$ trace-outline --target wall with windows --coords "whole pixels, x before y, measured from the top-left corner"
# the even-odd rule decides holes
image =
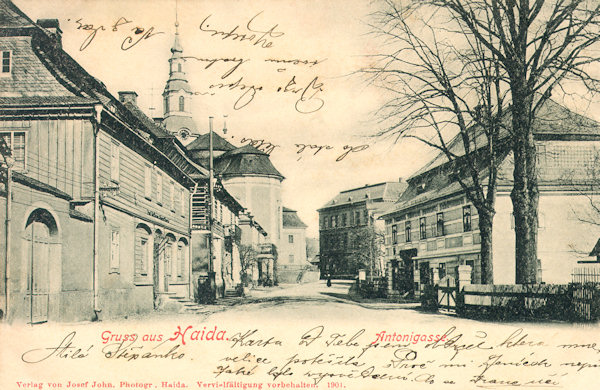
[[[91,123],[83,119],[24,119],[22,120],[6,120],[0,121],[0,135],[12,149],[15,160],[15,170],[67,193],[75,199],[89,198],[93,197],[93,157],[93,136]]]

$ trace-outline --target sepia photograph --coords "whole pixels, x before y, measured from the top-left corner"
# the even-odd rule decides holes
[[[0,0],[0,389],[409,389],[594,388],[600,369],[600,2],[589,0]]]

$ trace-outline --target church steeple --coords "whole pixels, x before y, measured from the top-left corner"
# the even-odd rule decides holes
[[[172,133],[179,134],[182,130],[192,133],[196,133],[196,126],[192,118],[191,107],[191,102],[193,94],[188,82],[184,68],[185,62],[183,55],[183,48],[180,42],[179,29],[179,24],[177,16],[177,8],[176,6],[175,35],[173,44],[170,50],[172,54],[169,60],[169,79],[167,80],[163,94],[163,104],[164,114],[163,125]]]

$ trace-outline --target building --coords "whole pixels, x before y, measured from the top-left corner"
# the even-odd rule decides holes
[[[25,320],[32,323],[48,321],[74,321],[126,316],[165,307],[172,297],[191,297],[189,188],[195,185],[194,176],[202,175],[186,156],[181,143],[138,111],[135,105],[135,93],[124,93],[116,100],[103,85],[61,49],[61,29],[57,20],[39,20],[36,24],[8,0],[1,0],[0,5],[0,50],[4,59],[0,81],[0,134],[4,143],[3,161],[13,164],[11,174],[6,175],[0,199],[0,217],[8,227],[2,237],[1,298],[3,314],[10,320]]]
[[[359,268],[366,268],[374,275],[382,272],[378,254],[380,248],[378,235],[383,235],[379,231],[383,226],[378,227],[376,222],[379,215],[396,201],[408,184],[400,182],[385,182],[352,189],[341,192],[319,209],[319,236],[320,270],[322,278],[329,274],[335,277],[356,278]]]
[[[240,215],[245,208],[229,193],[220,180],[216,180],[213,193],[212,208],[208,180],[210,164],[208,148],[201,156],[194,153],[193,145],[204,141],[208,146],[210,134],[198,135],[196,123],[191,112],[191,101],[193,94],[187,79],[185,69],[185,60],[176,21],[176,31],[169,61],[169,76],[166,82],[163,94],[163,103],[164,117],[154,119],[163,129],[183,142],[194,140],[184,151],[191,164],[196,167],[198,172],[194,177],[196,183],[189,189],[192,197],[191,216],[192,260],[194,290],[197,292],[199,284],[207,283],[211,285],[217,298],[234,294],[235,289],[241,282],[242,267],[239,248],[241,237],[239,222]],[[213,148],[215,157],[219,155],[221,144],[216,144]],[[215,142],[221,138],[213,134]]]
[[[307,256],[306,230],[307,226],[299,217],[296,210],[283,207],[282,240],[278,260],[278,274],[280,282],[289,283],[296,283],[300,280],[304,272],[310,265]]]
[[[277,282],[277,267],[278,249],[281,245],[283,216],[281,193],[281,187],[284,177],[272,164],[267,154],[249,145],[235,147],[215,132],[213,136],[214,168],[215,174],[222,182],[225,189],[248,211],[267,234],[259,254],[259,258],[266,270],[272,269],[273,273],[267,272],[263,275],[269,275],[265,280],[268,284]],[[198,164],[206,164],[209,152],[209,138],[205,135],[201,135],[187,146],[191,156]]]
[[[538,154],[539,182],[538,279],[543,283],[569,283],[574,266],[582,262],[589,263],[588,253],[597,241],[600,233],[599,226],[585,223],[585,218],[593,213],[592,199],[598,195],[591,170],[597,165],[600,148],[600,125],[594,121],[574,113],[552,101],[547,101],[534,123],[534,133]],[[456,278],[458,265],[471,265],[471,283],[481,283],[480,237],[477,210],[468,200],[443,155],[440,155],[408,179],[408,187],[393,207],[382,216],[386,227],[386,257],[393,271],[394,290],[419,293],[424,285],[431,284],[448,275]],[[510,149],[499,151],[499,169],[493,229],[493,280],[495,284],[515,284],[515,241],[511,198],[513,165]]]

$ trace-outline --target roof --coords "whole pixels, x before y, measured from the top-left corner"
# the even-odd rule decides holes
[[[130,129],[140,137],[139,131],[150,135],[155,138],[142,137],[146,142],[140,145],[163,157],[159,159],[174,177],[185,178],[196,171],[193,165],[188,161],[182,149],[172,140],[168,133],[148,118],[136,107],[130,104],[125,105],[113,96],[102,82],[91,75],[61,47],[60,41],[46,30],[33,22],[9,0],[0,0],[0,17],[2,28],[10,29],[26,24],[32,27],[24,32],[20,30],[8,32],[9,36],[31,35],[31,41],[17,38],[9,41],[19,45],[19,49],[25,49],[25,43],[34,54],[30,55],[31,63],[21,63],[22,67],[38,66],[23,77],[19,85],[22,89],[20,97],[2,98],[0,103],[8,107],[49,105],[89,105],[100,102],[106,108],[102,113],[110,119],[116,116],[117,122],[126,123],[125,127]],[[39,84],[46,85],[46,89],[40,92]],[[123,136],[127,140],[127,134],[116,133]],[[38,82],[37,78],[44,78]]]
[[[589,256],[600,256],[600,239],[599,239],[590,253]]]
[[[209,150],[209,132],[198,136],[195,140],[185,147],[190,151],[195,150]],[[226,151],[234,150],[236,147],[224,139],[224,138],[217,134],[213,132],[213,150]]]
[[[90,98],[78,96],[32,96],[24,97],[26,96],[14,97],[0,97],[0,105],[14,107],[25,107],[34,105],[38,107],[43,106],[76,106],[93,104],[98,102],[98,100]]]
[[[283,228],[306,228],[307,226],[299,217],[296,210],[288,209],[290,208],[283,207]]]
[[[140,121],[144,124],[144,125],[151,133],[157,137],[172,137],[170,133],[166,129],[161,126],[157,125],[153,120],[148,117],[134,104],[130,102],[123,103],[127,109]]]
[[[538,112],[533,122],[533,132],[536,139],[589,139],[591,138],[600,139],[600,123],[594,120],[574,112],[551,99],[548,99]],[[435,158],[415,172],[409,179],[416,177],[434,168],[448,163],[448,159],[444,153],[440,152]],[[464,155],[464,146],[459,133],[448,144],[448,149],[455,155],[460,156]],[[473,145],[478,145],[479,148],[487,145],[487,138],[484,132],[478,127],[473,127],[476,142],[472,142]],[[509,135],[506,129],[501,129],[500,134],[500,139],[506,139]],[[507,116],[506,121],[510,120]]]
[[[379,200],[385,202],[392,202],[396,201],[402,192],[407,188],[408,184],[405,182],[381,182],[383,183],[374,184],[342,191],[332,199],[324,205],[321,209],[334,206],[347,205],[368,200]]]
[[[33,27],[34,25],[33,21],[28,17],[18,8],[10,1],[2,0],[0,3],[0,20],[3,22],[1,28],[10,26],[11,27]]]
[[[249,145],[248,145],[229,151],[218,157],[215,162],[215,171],[222,176],[241,176],[252,175],[273,177],[283,181],[284,176],[277,170],[269,159],[269,155]]]
[[[68,194],[62,191],[57,188],[30,177],[22,174],[18,172],[13,172],[13,180],[34,189],[51,194],[59,198],[66,200],[72,200],[72,197]]]

